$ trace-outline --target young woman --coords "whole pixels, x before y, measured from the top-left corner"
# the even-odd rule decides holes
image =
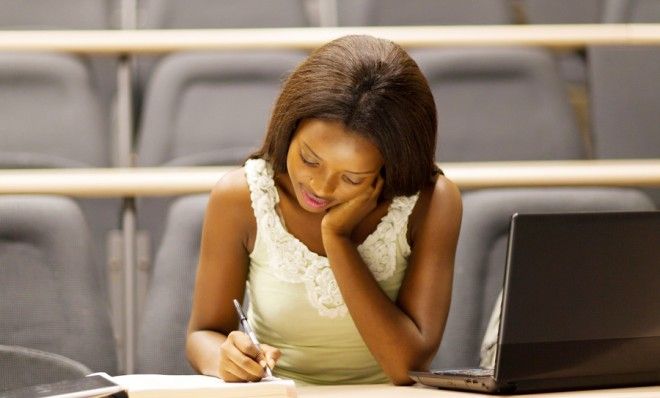
[[[333,41],[313,52],[286,80],[273,112],[263,146],[243,167],[225,175],[212,190],[205,218],[193,305],[187,340],[187,355],[197,371],[229,381],[260,381],[268,365],[276,376],[293,379],[302,384],[392,383],[411,384],[407,371],[427,369],[441,341],[450,302],[454,258],[462,212],[459,190],[435,166],[436,114],[433,98],[427,83],[414,61],[396,43],[367,36],[348,36]],[[239,321],[231,300],[243,298],[247,287],[250,300],[248,318],[262,346],[259,351],[244,332],[236,331]]]

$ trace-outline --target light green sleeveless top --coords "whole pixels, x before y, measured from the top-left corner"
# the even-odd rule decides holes
[[[276,209],[279,199],[270,165],[262,159],[251,159],[246,162],[245,171],[257,224],[257,231],[248,274],[248,290],[250,301],[248,318],[260,342],[280,348],[282,355],[274,371],[275,376],[293,379],[300,384],[350,384],[385,383],[389,380],[364,343],[346,307],[326,258],[311,251],[300,241],[287,231]],[[408,218],[417,200],[417,194],[410,197],[396,197],[374,232],[358,247],[358,251],[382,288],[391,300],[395,300],[406,270],[410,249],[406,238]]]

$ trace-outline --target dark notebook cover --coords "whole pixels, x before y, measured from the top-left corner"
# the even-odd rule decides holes
[[[31,386],[0,392],[0,398],[80,398],[103,397],[128,398],[128,395],[123,387],[115,382],[107,375],[97,373],[88,376],[74,379],[63,380],[58,382]]]

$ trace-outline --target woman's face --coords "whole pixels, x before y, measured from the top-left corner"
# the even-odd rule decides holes
[[[379,149],[367,139],[346,129],[341,122],[318,119],[306,119],[301,122],[290,144],[287,156],[287,168],[297,200],[305,210],[316,213],[321,213],[334,206],[350,200],[374,183],[379,174],[384,162]]]

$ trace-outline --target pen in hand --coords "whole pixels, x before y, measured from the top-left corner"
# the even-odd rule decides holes
[[[263,352],[258,341],[254,332],[250,326],[244,313],[239,302],[235,298],[233,302],[239,317],[240,323],[243,328],[245,332],[249,337],[251,341],[256,347],[258,350]],[[272,372],[267,363],[265,369],[267,377],[273,377]]]

